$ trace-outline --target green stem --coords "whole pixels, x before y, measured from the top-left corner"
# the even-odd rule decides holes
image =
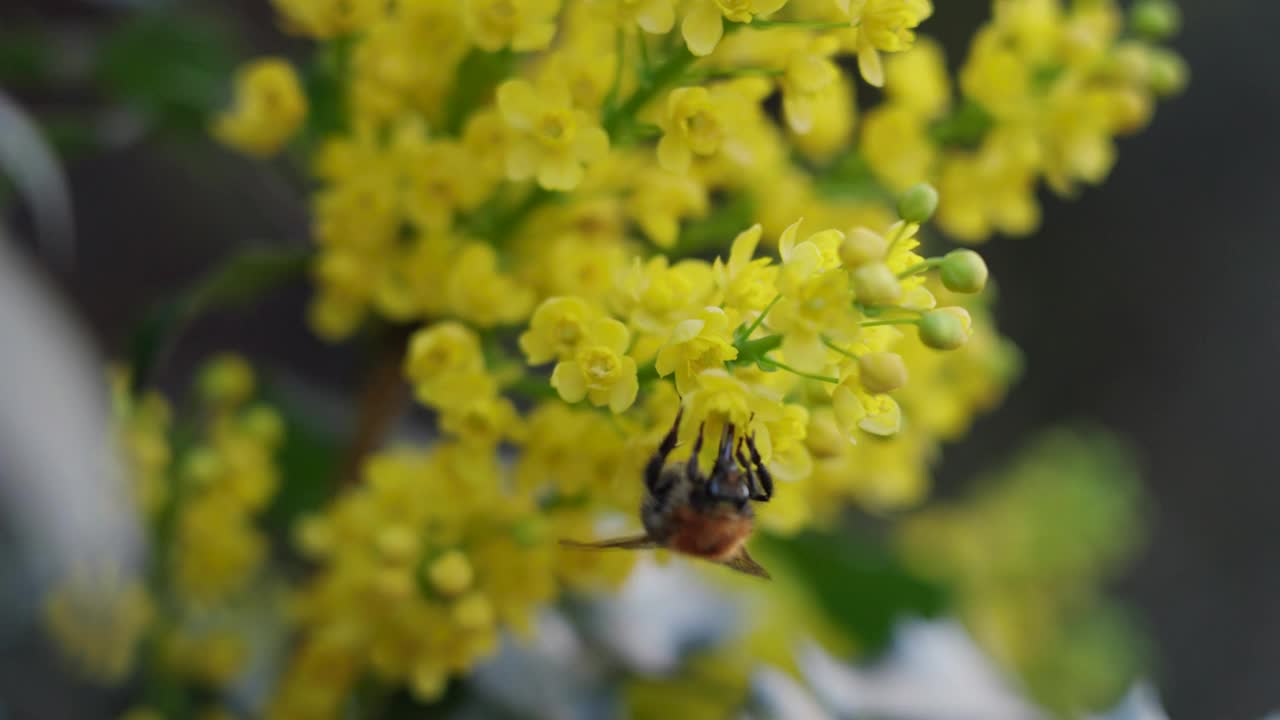
[[[648,78],[652,72],[651,63],[644,31],[637,27],[636,32],[636,37],[640,59],[641,77],[642,81]],[[621,63],[621,57],[618,62]]]
[[[940,266],[943,262],[945,258],[930,258],[908,268],[897,274],[898,279],[904,279],[924,271]]]
[[[838,378],[810,373],[799,370],[781,362],[764,356],[763,362],[777,367],[783,370],[805,378],[835,384],[839,384],[840,380]]]
[[[739,336],[742,342],[748,341],[750,337],[760,326],[770,311],[781,298],[780,294],[774,297],[766,306],[752,323]]]
[[[860,322],[860,327],[872,327],[894,325],[916,324],[920,323],[918,318],[891,318],[889,319],[864,321]]]
[[[825,346],[848,358],[855,360],[858,360],[858,356],[853,353],[852,352],[838,346],[828,337],[825,335],[821,335],[821,340]]]
[[[602,126],[612,139],[616,137],[623,124],[634,119],[640,110],[661,91],[678,80],[697,58],[683,45],[679,45],[666,60],[655,68],[640,84],[628,99],[620,105],[608,109],[603,117]]]

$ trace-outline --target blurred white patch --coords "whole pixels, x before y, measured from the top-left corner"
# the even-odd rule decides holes
[[[51,290],[40,281],[37,269],[7,242],[0,231],[0,505],[4,524],[13,529],[32,569],[45,579],[64,574],[73,566],[104,565],[125,569],[135,567],[140,553],[139,533],[111,435],[105,366]]]
[[[900,624],[895,630],[893,646],[886,658],[870,667],[856,668],[837,661],[816,645],[809,646],[800,653],[799,663],[816,694],[828,708],[841,717],[889,717],[898,720],[1034,720],[1044,716],[1017,693],[1010,682],[978,649],[961,626],[953,621],[913,621]]]
[[[751,679],[751,696],[749,700],[749,708],[745,716],[753,720],[827,720],[831,717],[805,688],[789,675],[773,667],[764,666],[754,672]]]
[[[0,90],[0,174],[10,179],[19,195],[29,208],[34,219],[37,238],[44,252],[64,263],[69,263],[73,255],[73,229],[69,186],[55,155],[37,126],[20,106]]]
[[[675,669],[684,654],[692,648],[709,645],[735,629],[741,609],[726,596],[713,590],[681,559],[660,566],[649,557],[643,557],[636,564],[632,573],[617,595],[599,604],[589,619],[591,634],[634,670],[646,674],[661,674]]]
[[[1134,685],[1116,707],[1108,712],[1100,715],[1091,716],[1091,720],[1169,720],[1155,689],[1149,683],[1141,682]]]

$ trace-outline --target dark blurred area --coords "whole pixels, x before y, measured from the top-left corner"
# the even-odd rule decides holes
[[[1184,0],[1184,31],[1174,44],[1191,65],[1191,86],[1183,96],[1161,104],[1151,128],[1121,143],[1118,164],[1105,185],[1069,202],[1045,195],[1044,230],[1027,239],[997,238],[982,248],[1000,290],[999,326],[1025,353],[1025,375],[1003,407],[982,421],[962,445],[948,449],[939,474],[940,493],[953,493],[961,482],[1008,454],[1037,429],[1079,419],[1098,421],[1127,437],[1140,452],[1152,501],[1149,546],[1117,591],[1137,609],[1154,642],[1154,678],[1172,718],[1256,718],[1280,704],[1280,574],[1274,516],[1280,500],[1271,448],[1280,344],[1272,267],[1279,266],[1280,139],[1280,55],[1274,48],[1280,4],[1255,0]],[[75,261],[49,269],[108,354],[120,354],[142,309],[189,281],[238,246],[264,242],[287,246],[305,243],[306,206],[287,180],[204,140],[193,143],[164,137],[71,153],[68,165],[76,226]],[[174,385],[211,349],[236,349],[317,382],[351,386],[361,363],[349,350],[324,347],[301,323],[307,290],[299,284],[251,312],[227,312],[198,322],[160,377]],[[0,11],[0,29],[40,23],[65,28],[68,46],[132,12],[126,4],[38,0],[8,0]],[[292,48],[272,26],[267,2],[208,2],[182,5],[183,13],[213,18],[243,56]],[[925,31],[943,38],[953,50],[988,10],[988,2],[941,2]],[[55,88],[14,93],[24,105],[73,115],[95,100]],[[14,660],[0,658],[0,677],[10,674]],[[16,688],[0,679],[0,696]]]

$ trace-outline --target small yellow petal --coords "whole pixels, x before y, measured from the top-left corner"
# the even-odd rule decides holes
[[[722,15],[713,2],[701,0],[685,18],[681,27],[682,34],[691,53],[700,57],[708,55],[715,50],[723,34],[723,22]]]

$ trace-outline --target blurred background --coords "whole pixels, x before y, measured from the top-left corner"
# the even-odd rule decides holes
[[[963,443],[946,449],[936,482],[939,497],[958,497],[969,478],[1016,451],[1039,429],[1085,419],[1115,430],[1136,448],[1149,500],[1149,543],[1113,590],[1135,609],[1153,644],[1153,681],[1173,718],[1256,718],[1280,705],[1280,568],[1275,516],[1280,504],[1272,420],[1280,396],[1273,378],[1280,351],[1274,271],[1280,264],[1280,139],[1280,56],[1274,47],[1280,4],[1260,0],[1183,0],[1184,31],[1173,44],[1191,66],[1188,92],[1162,106],[1149,130],[1121,141],[1119,162],[1106,184],[1067,202],[1045,193],[1044,229],[1032,239],[997,238],[982,248],[999,288],[998,325],[1024,352],[1024,375],[1001,408],[982,419]],[[1,203],[17,256],[0,255],[0,263],[29,262],[89,331],[102,356],[120,356],[144,311],[236,249],[251,244],[305,247],[307,207],[286,167],[251,162],[206,140],[203,118],[226,100],[226,80],[238,60],[267,52],[298,52],[274,27],[268,3],[243,0],[168,2],[9,0],[0,6],[0,90],[51,137],[70,196],[70,214],[9,199]],[[300,323],[308,290],[298,282],[251,311],[228,310],[200,320],[158,375],[163,386],[182,387],[200,358],[228,347],[290,369],[299,383],[352,389],[363,370],[359,356],[321,344]],[[93,692],[58,673],[35,628],[0,619],[0,711],[30,712],[33,693],[67,692],[54,706]],[[940,2],[926,29],[958,56],[989,2]],[[12,121],[0,123],[0,147],[6,144]]]

